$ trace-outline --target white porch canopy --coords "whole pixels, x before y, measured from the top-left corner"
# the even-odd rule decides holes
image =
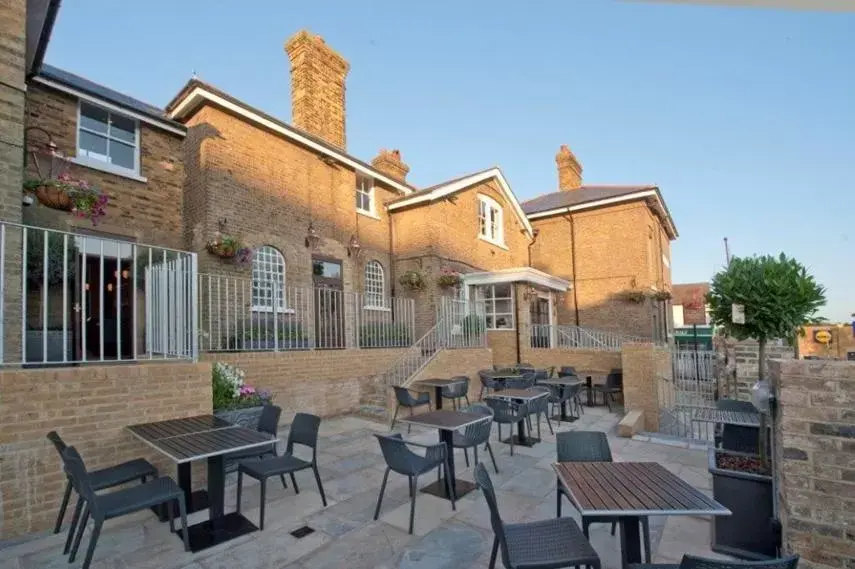
[[[569,290],[572,286],[569,281],[530,267],[519,267],[521,268],[501,269],[502,270],[469,273],[462,275],[463,284],[475,286],[482,285],[490,285],[521,282],[525,282],[535,286],[562,292]]]

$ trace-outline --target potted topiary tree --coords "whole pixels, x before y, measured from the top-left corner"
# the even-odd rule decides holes
[[[778,256],[756,256],[748,258],[733,258],[725,269],[714,276],[706,298],[712,323],[739,340],[754,339],[758,344],[758,380],[754,390],[760,392],[770,389],[765,374],[766,345],[770,340],[791,338],[798,328],[825,303],[825,291],[799,262],[782,254]],[[777,522],[774,518],[772,478],[769,457],[769,438],[766,409],[760,409],[760,428],[756,430],[758,454],[717,449],[709,450],[709,469],[713,479],[713,498],[733,511],[733,516],[717,518],[714,523],[712,547],[714,551],[747,559],[760,559],[776,556],[779,544]],[[744,322],[733,322],[734,305],[743,306]]]

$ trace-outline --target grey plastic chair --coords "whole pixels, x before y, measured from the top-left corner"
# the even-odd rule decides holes
[[[795,555],[783,558],[758,561],[735,561],[703,558],[685,554],[682,559],[680,564],[629,564],[628,569],[797,569],[799,556]]]
[[[237,468],[237,461],[245,459],[274,457],[278,456],[277,445],[278,441],[274,440],[269,446],[260,447],[232,453],[225,456],[226,464],[226,471],[231,472]],[[275,439],[278,435],[278,427],[282,409],[275,405],[268,404],[263,407],[256,429],[259,432],[271,435]],[[284,477],[282,479],[283,486],[287,488]]]
[[[446,490],[451,497],[452,510],[456,511],[456,499],[455,490],[450,484],[450,471],[445,443],[426,445],[404,440],[398,433],[391,435],[384,435],[376,434],[387,467],[385,471],[374,515],[374,520],[378,519],[390,470],[408,477],[411,505],[409,523],[409,533],[413,535],[416,497],[418,490],[418,477],[434,469],[444,469]],[[408,446],[420,447],[426,450],[424,456],[414,453]]]
[[[489,568],[493,569],[496,563],[497,553],[501,550],[503,564],[506,569],[557,569],[567,567],[587,566],[593,569],[600,569],[600,560],[596,552],[583,534],[574,520],[570,518],[558,518],[518,524],[506,524],[502,521],[494,489],[489,474],[482,463],[475,467],[475,480],[482,491],[489,507],[494,537]]]
[[[413,409],[417,407],[427,405],[430,411],[432,406],[429,392],[419,392],[418,396],[414,397],[409,389],[399,386],[393,386],[397,402],[390,429],[394,429],[400,407],[410,408],[410,416],[413,416]],[[412,426],[408,423],[408,434]]]
[[[526,405],[518,402],[495,398],[487,398],[486,403],[493,412],[493,421],[498,425],[498,437],[501,442],[501,426],[504,424],[514,425],[519,423],[525,421],[528,415],[528,409]],[[514,453],[513,433],[511,433],[510,442],[510,453],[512,457]]]
[[[82,569],[89,569],[104,521],[129,514],[164,504],[168,513],[171,532],[175,533],[173,503],[178,502],[185,552],[190,550],[187,528],[186,512],[184,492],[171,478],[162,477],[131,487],[103,494],[96,494],[91,484],[89,475],[82,458],[74,447],[67,447],[62,454],[65,466],[71,477],[74,487],[85,503],[83,513],[79,520],[74,516],[71,531],[77,530],[68,561],[74,562],[85,529],[90,516],[94,523]]]
[[[577,376],[575,367],[571,366],[563,366],[559,368],[558,377]]]
[[[536,383],[540,381],[549,379],[551,375],[551,369],[535,369],[535,381]]]
[[[485,404],[479,403],[465,408],[463,412],[484,417],[484,421],[465,427],[464,432],[454,431],[452,441],[453,448],[460,448],[464,450],[465,461],[467,468],[470,466],[468,452],[469,447],[473,449],[474,459],[475,464],[479,464],[477,447],[481,444],[485,444],[485,450],[488,451],[496,473],[499,472],[489,439],[492,427],[493,417],[493,412],[491,408]]]
[[[535,371],[528,371],[521,374],[522,377],[516,378],[507,378],[504,382],[504,387],[508,389],[527,389],[533,386],[535,382]]]
[[[157,469],[146,460],[141,458],[125,462],[106,468],[88,472],[90,487],[96,492],[137,480],[143,483],[149,478],[155,478],[159,475]],[[67,482],[66,487],[54,529],[55,534],[60,532],[64,516],[70,499],[73,486],[71,475],[64,466]],[[56,449],[62,460],[67,446],[56,431],[51,431],[46,435]],[[73,516],[75,520],[79,519],[83,505],[83,498],[79,495]],[[73,525],[69,530],[63,553],[67,554],[70,549],[73,537]]]
[[[528,403],[528,413],[529,430],[530,432],[532,427],[531,422],[531,416],[535,414],[536,420],[537,438],[541,438],[541,432],[540,423],[541,415],[545,416],[550,433],[554,435],[554,432],[549,415],[549,399],[551,390],[545,386],[535,386],[529,389],[545,394],[542,397],[532,400]]]
[[[483,397],[485,390],[491,391],[496,391],[500,390],[504,387],[503,382],[495,379],[494,376],[494,372],[487,370],[480,370],[478,373],[481,384],[481,388],[479,396],[479,400],[483,400]]]
[[[556,438],[557,462],[613,462],[612,456],[606,434],[599,431],[570,431],[559,433]],[[611,534],[615,535],[616,530],[617,518],[612,516],[582,516],[583,534],[589,538],[589,526],[593,523],[611,523]],[[648,517],[641,517],[641,521],[644,540],[646,562],[650,563],[652,553],[651,549]],[[561,517],[562,495],[570,497],[560,481],[557,485],[557,512],[556,517]]]
[[[323,506],[327,507],[327,502],[317,466],[317,444],[319,428],[321,419],[314,415],[303,413],[297,413],[291,425],[288,436],[285,453],[281,456],[276,456],[259,460],[245,460],[240,462],[238,468],[237,495],[237,513],[241,510],[243,474],[260,481],[260,520],[259,529],[263,530],[264,526],[266,495],[266,480],[272,476],[279,476],[284,481],[284,474],[289,474],[295,493],[299,495],[299,490],[294,473],[303,470],[312,469],[322,501]],[[294,456],[294,447],[297,444],[310,448],[312,452],[311,461],[307,461]]]
[[[469,385],[470,381],[468,377],[462,376],[454,376],[452,380],[461,380],[461,382],[449,385],[441,388],[441,395],[443,399],[451,399],[453,409],[458,409],[458,400],[465,399],[467,406],[471,404],[468,398]]]
[[[595,394],[598,393],[602,394],[604,402],[608,407],[609,411],[611,411],[611,405],[615,400],[615,396],[623,393],[622,382],[622,372],[613,370],[606,376],[606,380],[604,384],[594,385],[593,390]]]

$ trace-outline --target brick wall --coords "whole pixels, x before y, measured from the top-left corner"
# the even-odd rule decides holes
[[[625,343],[622,347],[621,355],[623,374],[624,407],[626,411],[642,411],[644,415],[644,430],[656,433],[659,429],[660,407],[658,381],[662,378],[671,378],[672,373],[671,360],[671,354],[669,350],[660,348],[651,343]]]
[[[219,361],[238,366],[246,372],[245,381],[254,387],[271,391],[276,404],[283,408],[283,421],[287,422],[291,414],[300,411],[327,417],[358,411],[364,393],[378,376],[388,370],[397,358],[404,353],[404,349],[374,349],[370,350],[312,350],[288,352],[261,352],[217,353],[202,354],[202,360],[212,362]]]
[[[492,350],[493,356],[492,364],[502,366],[511,366],[517,364],[516,340],[517,334],[517,330],[491,330],[487,332],[487,345]]]
[[[805,326],[805,334],[799,338],[799,353],[800,357],[813,356],[824,358],[847,359],[849,354],[855,354],[855,331],[851,325],[842,325],[838,326]],[[831,342],[827,344],[817,342],[814,337],[815,332],[820,330],[828,331],[831,335]]]
[[[779,398],[779,407],[774,426],[774,441],[776,473],[778,489],[779,515],[783,525],[784,549],[801,556],[800,568],[851,568],[855,559],[855,363],[844,362],[774,361],[769,363],[769,375]]]
[[[471,403],[478,400],[481,387],[478,371],[492,369],[493,355],[488,347],[467,349],[441,350],[435,358],[416,375],[412,379],[407,385],[419,380],[433,378],[449,379],[456,376],[464,376],[470,379],[468,396]],[[386,409],[394,410],[394,401],[394,395],[392,390],[388,388],[389,396]],[[431,396],[435,402],[435,397],[432,389]],[[450,402],[443,402],[448,404],[450,407]]]
[[[573,226],[567,217],[559,216],[535,220],[532,225],[541,232],[532,248],[532,266],[575,283],[576,291],[567,293],[563,303],[559,304],[559,324],[577,324],[574,302],[578,302],[579,318],[578,326],[614,331],[651,338],[654,302],[632,303],[619,299],[620,293],[633,288],[646,289],[654,285],[670,287],[670,269],[663,266],[662,255],[670,259],[670,243],[659,222],[652,218],[648,207],[640,202],[573,214]],[[573,272],[573,238],[575,234],[576,273]]]
[[[537,368],[543,368],[569,366],[575,367],[579,370],[593,370],[607,372],[613,369],[620,369],[622,365],[621,353],[591,350],[577,349],[534,349],[523,346],[521,360],[526,363],[530,363]]]
[[[0,60],[0,220],[20,223],[22,214],[21,192],[23,179],[25,84],[26,0],[3,0],[0,4],[0,44],[4,53]],[[10,235],[7,239],[6,273],[7,282],[3,302],[4,323],[7,329],[18,329],[21,321],[21,283],[20,275],[21,257],[20,236]],[[20,359],[21,344],[19,334],[3,333],[3,352],[7,359]]]
[[[144,457],[153,462],[164,475],[175,476],[175,465],[134,438],[124,430],[127,425],[209,413],[211,409],[211,372],[209,363],[153,363],[149,364],[26,370],[0,370],[0,513],[2,517],[2,540],[45,530],[53,525],[65,485],[65,480],[57,453],[44,436],[51,430],[56,430],[67,442],[79,449],[89,469],[97,469],[137,457]]]
[[[750,400],[750,389],[757,382],[758,366],[758,343],[752,340],[736,341],[729,339],[718,338],[714,341],[717,354],[716,375],[721,386],[723,396],[737,399]],[[772,361],[783,360],[791,360],[795,357],[793,347],[783,345],[766,344],[766,355],[767,367]]]
[[[140,175],[146,178],[144,182],[69,163],[68,170],[72,176],[82,178],[108,195],[107,214],[96,228],[98,232],[122,239],[179,249],[184,249],[182,210],[184,176],[183,137],[158,129],[140,121]],[[61,153],[70,157],[76,156],[78,100],[74,97],[37,84],[31,84],[27,95],[26,122],[28,127],[40,127],[49,132]],[[31,225],[64,230],[93,229],[90,221],[42,206],[37,202],[24,211],[24,222]],[[33,169],[28,175],[36,175]]]

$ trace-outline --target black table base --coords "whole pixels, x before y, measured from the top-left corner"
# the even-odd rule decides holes
[[[445,480],[443,479],[422,488],[420,492],[430,494],[445,499],[450,499],[447,492]],[[476,489],[477,485],[472,482],[455,478],[455,497],[457,500]]]
[[[257,526],[239,513],[234,512],[213,520],[207,520],[188,527],[188,535],[191,551],[195,553],[258,530]],[[183,539],[183,532],[179,529],[176,533],[180,539]]]
[[[573,413],[568,414],[567,405],[567,401],[563,401],[560,406],[560,414],[553,415],[551,418],[553,420],[563,422],[573,422],[579,419],[571,414]]]
[[[533,447],[537,443],[541,442],[540,438],[529,436],[520,437],[519,435],[513,435],[513,437],[504,439],[503,442],[510,444],[512,439],[515,446]]]
[[[187,515],[208,509],[210,505],[210,499],[207,490],[196,490],[189,494],[190,498],[187,504]],[[167,505],[156,506],[151,508],[158,517],[159,521],[166,522],[169,520],[167,508]],[[173,502],[172,505],[175,519],[178,520],[180,515],[179,509],[177,503]],[[186,501],[186,493],[185,498]]]
[[[642,561],[640,526],[641,519],[636,516],[623,516],[619,518],[621,547],[622,569],[626,569],[629,565],[643,562]]]

